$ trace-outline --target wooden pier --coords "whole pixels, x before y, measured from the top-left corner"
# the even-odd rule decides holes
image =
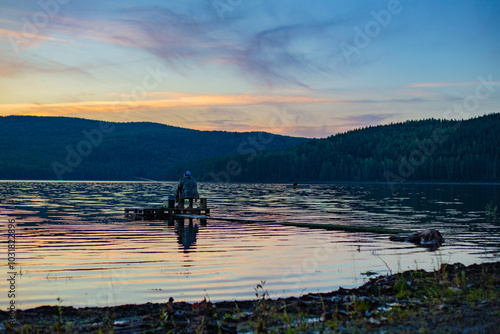
[[[199,207],[185,207],[183,201],[181,201],[179,207],[173,207],[172,203],[165,202],[164,207],[154,208],[125,208],[124,211],[125,218],[136,220],[166,220],[172,217],[179,215],[193,215],[205,217],[210,214],[210,210],[207,206],[207,198],[199,198]]]

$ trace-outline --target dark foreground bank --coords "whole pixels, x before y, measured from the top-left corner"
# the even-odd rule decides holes
[[[82,308],[47,306],[17,312],[17,326],[9,326],[7,321],[9,316],[7,312],[0,312],[1,328],[13,333],[112,333],[242,333],[254,332],[295,333],[363,333],[367,332],[386,333],[442,332],[447,333],[498,333],[500,326],[500,262],[466,266],[461,264],[445,265],[433,272],[419,270],[372,278],[364,285],[356,289],[341,289],[329,293],[308,295],[274,300],[268,298],[264,283],[255,286],[256,300],[212,303],[206,300],[193,304],[172,301],[159,304],[128,305],[102,308]]]

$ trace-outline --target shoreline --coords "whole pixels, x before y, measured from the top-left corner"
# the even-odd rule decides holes
[[[179,302],[172,300],[157,304],[132,304],[109,307],[92,307],[76,308],[69,306],[44,306],[16,311],[16,326],[8,326],[8,312],[0,311],[0,329],[5,330],[9,333],[32,332],[50,333],[54,332],[67,333],[134,333],[138,332],[157,333],[184,333],[297,332],[349,333],[354,332],[422,332],[444,331],[454,333],[471,332],[494,333],[500,325],[500,261],[466,266],[459,264],[442,264],[440,269],[434,271],[414,270],[371,278],[360,287],[351,289],[340,289],[326,293],[313,293],[297,297],[270,299],[263,282],[254,288],[256,299],[243,301],[225,301],[214,303],[205,299],[195,303]]]

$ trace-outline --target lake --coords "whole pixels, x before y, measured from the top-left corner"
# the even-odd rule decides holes
[[[3,237],[0,243],[4,262],[7,263],[7,219],[16,219],[16,306],[23,309],[49,304],[54,305],[60,297],[63,304],[77,307],[119,305],[128,303],[165,302],[171,297],[178,301],[199,301],[205,298],[215,301],[256,298],[254,288],[262,281],[271,298],[284,297],[360,286],[367,280],[367,271],[383,274],[416,268],[430,270],[438,268],[440,264],[460,262],[466,265],[483,262],[498,261],[500,257],[500,224],[486,217],[485,206],[491,202],[498,205],[500,201],[500,185],[416,184],[395,185],[393,189],[384,184],[313,184],[307,189],[291,189],[282,184],[233,184],[199,183],[200,196],[207,198],[213,217],[235,217],[248,219],[304,222],[314,224],[339,224],[399,228],[418,231],[427,228],[437,228],[447,241],[436,251],[409,243],[390,241],[387,235],[367,233],[351,233],[256,223],[249,224],[210,220],[206,225],[197,220],[172,223],[160,221],[130,221],[123,218],[124,207],[161,206],[161,197],[174,194],[176,182],[12,182],[0,182],[0,216]],[[2,304],[7,301],[7,266],[2,266]]]

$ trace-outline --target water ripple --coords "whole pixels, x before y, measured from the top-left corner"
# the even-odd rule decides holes
[[[16,218],[16,250],[20,307],[25,308],[56,303],[56,298],[61,297],[66,305],[82,306],[101,306],[131,303],[164,302],[171,296],[177,300],[198,301],[208,296],[212,301],[253,298],[255,285],[264,280],[271,297],[287,296],[361,285],[366,278],[361,273],[371,270],[381,274],[411,268],[435,269],[443,262],[471,263],[498,260],[500,251],[500,227],[498,222],[486,220],[485,207],[488,202],[498,203],[500,187],[480,185],[399,185],[393,194],[387,186],[374,184],[336,184],[312,185],[306,189],[291,189],[279,184],[200,184],[200,194],[208,199],[213,216],[233,217],[324,224],[367,225],[414,230],[437,227],[447,239],[445,245],[434,252],[411,244],[390,242],[386,236],[367,233],[352,233],[260,224],[243,224],[212,220],[204,226],[197,220],[176,221],[174,225],[160,221],[128,221],[123,218],[123,208],[138,206],[160,206],[162,196],[174,194],[176,183],[106,182],[0,182],[0,212],[3,225],[7,224],[6,218]],[[7,240],[2,238],[0,246],[7,250]],[[3,279],[0,288],[8,288]]]

